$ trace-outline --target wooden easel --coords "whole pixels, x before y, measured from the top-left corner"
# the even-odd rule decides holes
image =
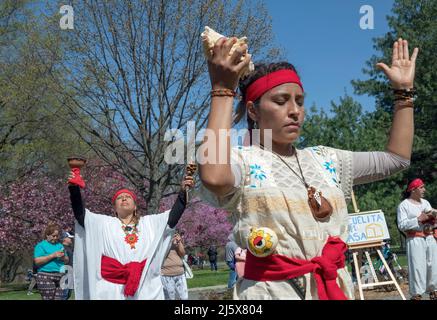
[[[387,285],[394,284],[399,293],[403,300],[407,300],[406,299],[400,287],[386,261],[380,249],[383,245],[382,241],[378,240],[354,245],[349,245],[349,249],[352,251],[355,270],[360,296],[361,300],[364,300],[363,290],[370,287],[374,288],[375,287]],[[370,248],[375,248],[385,268],[389,274],[391,280],[387,281],[379,281],[376,274],[369,252]],[[372,283],[363,284],[361,281],[361,275],[360,270],[361,258],[363,250],[371,272],[374,282]],[[359,213],[353,191],[352,192],[352,201],[354,208],[355,212]]]

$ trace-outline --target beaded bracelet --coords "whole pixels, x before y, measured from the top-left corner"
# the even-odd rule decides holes
[[[395,101],[400,100],[412,99],[413,98],[416,96],[416,90],[413,86],[413,88],[407,89],[393,89],[393,92],[395,96]]]
[[[212,97],[219,96],[225,96],[234,97],[238,94],[236,92],[230,89],[213,89],[215,90],[211,90],[211,95]]]
[[[414,104],[412,98],[402,98],[404,99],[399,99],[395,100],[395,106],[400,107],[407,107],[414,108]]]

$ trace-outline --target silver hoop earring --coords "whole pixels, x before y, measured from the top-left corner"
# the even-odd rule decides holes
[[[255,120],[254,122],[253,127],[253,129],[259,129],[258,124]]]

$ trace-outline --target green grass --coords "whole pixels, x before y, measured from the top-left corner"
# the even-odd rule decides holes
[[[38,290],[34,289],[32,295],[27,295],[27,292],[28,284],[6,284],[8,285],[3,285],[0,289],[0,300],[42,300],[41,296]],[[74,290],[73,292],[69,300],[74,300]]]
[[[205,265],[205,269],[199,269],[194,268],[193,271],[194,277],[191,279],[187,279],[188,288],[204,287],[220,285],[227,285],[228,278],[229,274],[229,269],[219,267],[217,272],[210,271],[209,266],[207,268]],[[27,285],[7,285],[1,288],[6,291],[0,291],[0,300],[41,300],[41,296],[37,290],[34,290],[32,295],[27,296]],[[74,300],[74,291],[70,299],[70,300]]]
[[[210,271],[209,266],[205,266],[205,269],[201,269],[193,268],[193,272],[194,276],[192,279],[187,279],[188,288],[206,287],[210,286],[223,285],[227,285],[228,278],[229,274],[229,269],[225,266],[220,266],[220,264],[217,272]],[[34,294],[29,296],[27,294],[27,285],[10,285],[2,288],[8,290],[0,293],[0,300],[41,300],[41,297],[37,290],[33,290]],[[403,268],[407,265],[407,259],[405,255],[398,254],[398,260],[400,264]],[[70,300],[74,300],[74,291],[73,294]],[[348,269],[350,272],[350,265],[348,265]]]
[[[33,290],[33,294],[31,295],[27,295],[27,289],[23,290],[19,290],[0,292],[0,300],[42,300],[41,296],[37,290]],[[73,292],[69,300],[74,300],[74,292]]]
[[[22,290],[24,291],[12,291],[0,292],[0,300],[41,300],[41,296],[37,291],[33,291],[34,295],[27,295],[27,290]]]
[[[198,269],[200,270],[193,269],[194,278],[190,279],[187,279],[188,288],[204,287],[220,285],[227,285],[229,273],[229,268],[218,268],[218,272],[210,271],[209,266],[208,269]]]

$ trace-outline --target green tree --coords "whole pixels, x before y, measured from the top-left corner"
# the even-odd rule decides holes
[[[86,131],[80,136],[98,156],[129,179],[146,199],[150,212],[157,212],[159,200],[179,184],[182,172],[180,164],[166,164],[164,156],[167,148],[174,140],[166,139],[166,130],[175,128],[185,132],[188,121],[194,121],[197,130],[204,126],[209,106],[209,95],[210,87],[200,34],[206,25],[226,35],[248,36],[249,49],[258,59],[277,55],[272,42],[271,21],[264,6],[258,2],[243,0],[236,1],[224,0],[179,0],[123,1],[83,1],[73,2],[75,13],[75,31],[66,34],[65,40],[70,44],[64,66],[69,82],[65,96],[69,98],[66,107],[77,107],[88,116],[89,122],[84,122],[82,118],[74,118],[71,124]]]
[[[45,168],[47,173],[65,176],[66,156],[72,152],[85,151],[84,147],[77,143],[70,143],[78,140],[77,134],[64,119],[68,115],[61,107],[60,97],[54,86],[57,76],[61,71],[59,67],[62,56],[62,49],[59,35],[55,33],[48,33],[45,29],[45,20],[40,16],[35,16],[29,8],[30,4],[26,1],[5,1],[0,6],[0,34],[2,35],[0,43],[0,183],[8,183],[15,180],[36,168]]]
[[[378,61],[389,61],[391,56],[391,50],[393,42],[400,37],[409,41],[410,48],[416,47],[420,49],[416,67],[416,74],[415,85],[418,94],[415,103],[415,139],[411,167],[405,174],[402,183],[416,176],[422,176],[426,182],[430,183],[429,190],[429,197],[435,199],[437,195],[435,183],[437,176],[437,155],[436,146],[437,132],[434,128],[437,120],[437,95],[437,70],[435,66],[437,62],[437,57],[435,53],[437,49],[437,2],[430,0],[396,0],[392,10],[393,16],[388,17],[388,23],[391,29],[387,34],[374,40],[375,48],[381,53],[371,57],[366,64],[367,68],[362,71],[369,76],[369,80],[356,80],[352,82],[357,93],[375,96],[377,103],[377,111],[374,115],[374,121],[378,121],[384,127],[380,129],[387,129],[390,123],[379,120],[387,118],[387,114],[391,114],[393,106],[393,101],[389,83],[384,80],[383,73],[373,68]]]
[[[433,206],[436,207],[437,187],[436,181],[437,175],[437,157],[436,146],[437,132],[434,128],[437,120],[437,95],[437,71],[435,67],[437,60],[435,53],[437,49],[437,2],[430,0],[395,0],[392,11],[393,15],[387,18],[391,30],[382,37],[374,39],[374,47],[380,54],[372,56],[366,63],[366,68],[362,71],[370,78],[366,80],[352,80],[356,93],[370,95],[376,97],[376,111],[365,120],[366,127],[379,128],[375,133],[380,136],[388,133],[393,105],[393,98],[390,86],[383,74],[374,67],[376,63],[382,61],[390,61],[393,42],[400,37],[408,40],[410,48],[418,47],[420,49],[416,67],[416,74],[415,85],[418,94],[415,104],[415,137],[411,165],[409,169],[386,180],[376,183],[356,187],[359,204],[363,210],[378,208],[382,208],[388,217],[389,227],[392,235],[396,234],[395,218],[397,205],[399,204],[401,191],[405,189],[407,183],[411,178],[419,176],[425,180],[428,192],[427,197]],[[376,144],[386,140],[374,139]]]

